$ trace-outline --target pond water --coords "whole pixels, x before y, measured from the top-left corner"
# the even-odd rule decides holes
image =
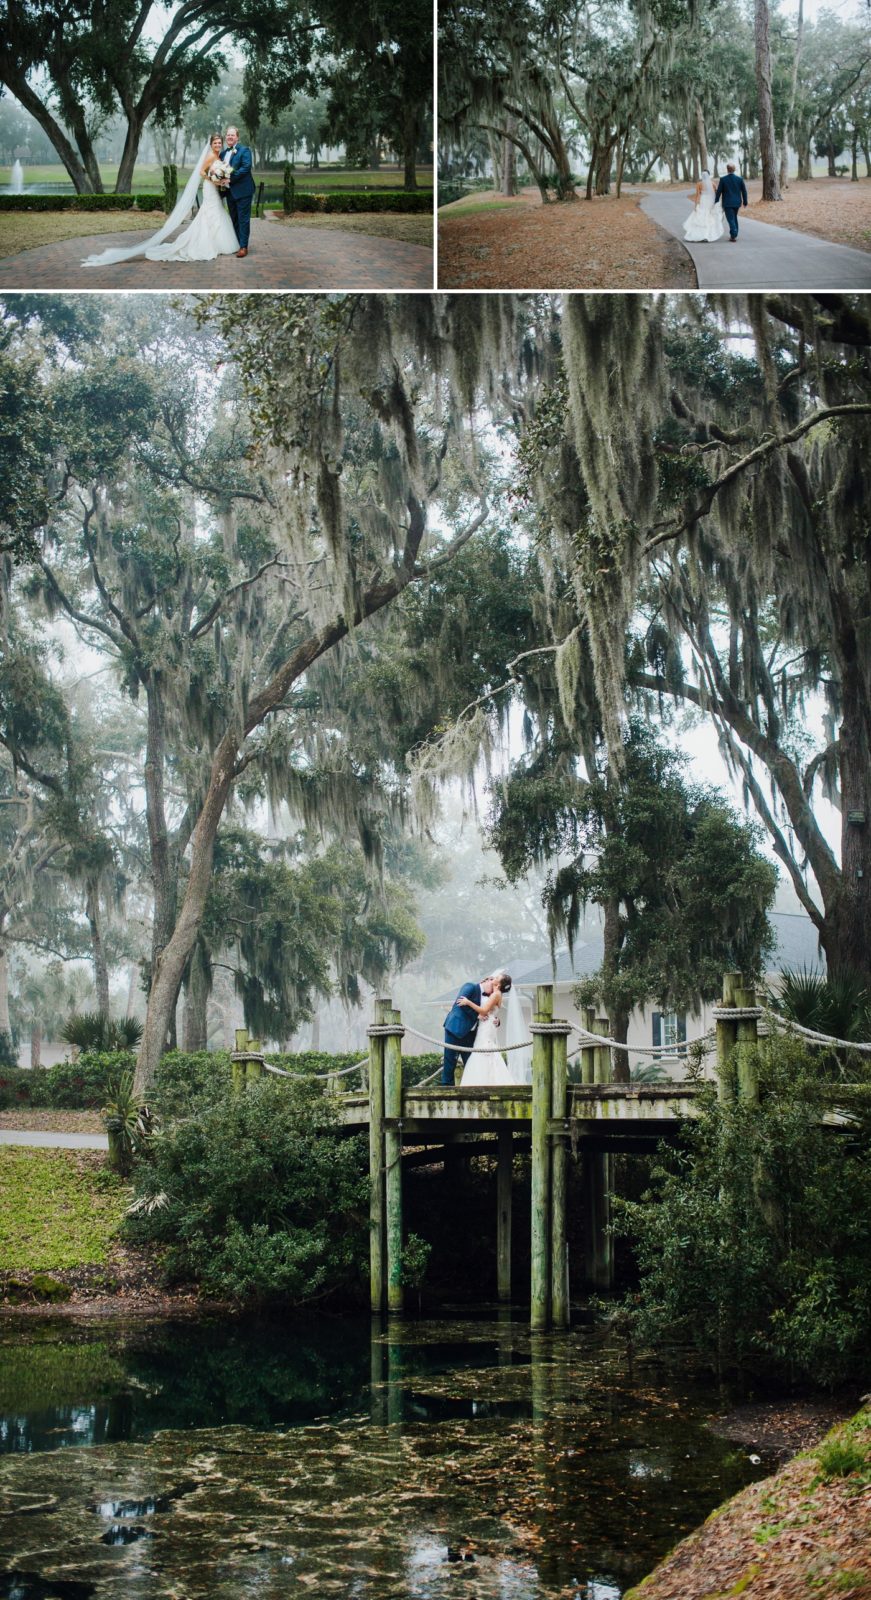
[[[88,1600],[92,1596],[144,1600],[335,1595],[354,1600],[558,1600],[617,1600],[720,1501],[773,1467],[716,1437],[704,1424],[722,1405],[718,1391],[675,1367],[631,1360],[624,1341],[593,1321],[558,1337],[531,1335],[522,1316],[494,1312],[472,1320],[404,1321],[388,1328],[356,1319],[216,1318],[199,1321],[0,1324],[0,1600]]]

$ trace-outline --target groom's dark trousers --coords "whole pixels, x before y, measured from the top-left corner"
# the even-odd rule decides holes
[[[722,207],[727,221],[731,239],[738,237],[738,213],[742,203],[746,208],[748,204],[747,188],[742,177],[734,173],[727,173],[719,181],[715,196],[715,202],[722,200]]]
[[[473,1045],[479,1019],[477,1013],[469,1007],[461,1006],[456,1001],[445,1019],[444,1028],[444,1052],[441,1082],[443,1086],[454,1086],[457,1061],[465,1063],[466,1055],[457,1049],[458,1044],[467,1048]],[[470,999],[477,1005],[481,1005],[481,989],[479,984],[467,983],[462,986],[458,995]]]
[[[246,146],[236,145],[232,153],[232,175],[226,195],[229,213],[241,248],[247,249],[249,244],[252,204],[255,192],[252,170],[252,157],[250,149]],[[222,153],[222,160],[226,160],[231,153],[225,149]]]

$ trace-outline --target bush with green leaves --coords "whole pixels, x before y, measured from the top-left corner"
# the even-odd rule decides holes
[[[61,1038],[72,1046],[82,1051],[110,1051],[135,1049],[140,1043],[143,1032],[143,1024],[134,1017],[115,1020],[102,1011],[75,1013],[68,1018],[61,1031]]]
[[[4,1070],[0,1074],[0,1108],[24,1106],[59,1109],[100,1109],[106,1098],[109,1078],[133,1067],[133,1055],[128,1051],[82,1052],[75,1062],[65,1061],[48,1068]]]
[[[126,1228],[131,1239],[167,1245],[166,1270],[172,1280],[195,1280],[207,1294],[244,1301],[280,1298],[296,1305],[361,1293],[368,1250],[368,1150],[362,1136],[344,1138],[333,1128],[329,1104],[316,1086],[266,1078],[238,1094],[217,1085],[189,1118],[167,1126],[148,1146],[135,1171],[136,1197]]]
[[[854,1095],[827,1082],[814,1055],[790,1037],[774,1036],[754,1050],[760,1080],[760,1104],[718,1102],[713,1088],[703,1097],[699,1119],[688,1127],[681,1146],[659,1153],[648,1191],[640,1201],[615,1200],[615,1227],[633,1241],[641,1278],[632,1316],[639,1339],[654,1346],[689,1341],[720,1371],[756,1367],[782,1379],[828,1385],[871,1378],[871,1116],[867,1086]],[[837,1104],[844,1120],[840,1126],[824,1125],[823,1116]]]

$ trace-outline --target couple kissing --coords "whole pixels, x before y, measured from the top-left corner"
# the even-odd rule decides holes
[[[529,1082],[528,1051],[516,1050],[506,1057],[501,1051],[524,1042],[526,1034],[519,997],[507,972],[500,970],[477,982],[468,982],[462,985],[444,1023],[444,1052],[441,1084],[446,1087],[454,1087],[457,1062],[463,1061],[461,1087],[488,1087]]]

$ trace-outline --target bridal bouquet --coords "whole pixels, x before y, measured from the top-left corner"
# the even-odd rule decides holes
[[[232,170],[230,162],[216,159],[210,167],[208,175],[209,179],[215,184],[219,186],[224,183],[229,181],[232,174]]]

